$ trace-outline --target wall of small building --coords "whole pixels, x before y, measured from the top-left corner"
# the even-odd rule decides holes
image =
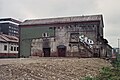
[[[14,43],[9,43],[9,48],[8,46],[9,50],[10,48],[9,53],[18,53],[18,44]]]
[[[0,57],[18,57],[18,44],[14,43],[12,43],[0,42]],[[11,50],[11,48],[12,48],[12,49]]]
[[[101,45],[101,52],[100,57],[103,58],[111,58],[112,56],[112,47],[108,44],[105,43]]]
[[[112,58],[112,48],[108,43],[107,45],[107,56],[108,58]]]
[[[112,58],[117,58],[117,56],[119,53],[119,48],[113,48],[112,51]]]
[[[8,53],[9,49],[8,51],[8,45],[10,44],[6,43],[2,43],[1,41],[0,46],[0,53]],[[4,47],[6,46],[6,51]]]

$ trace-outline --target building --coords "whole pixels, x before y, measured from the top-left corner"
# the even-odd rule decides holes
[[[119,54],[119,48],[113,48],[112,52],[113,50],[113,54]]]
[[[1,33],[13,36],[17,36],[18,38],[19,34],[19,26],[18,26],[21,22],[17,20],[10,18],[3,18],[1,19],[0,20],[0,31]]]
[[[103,20],[103,16],[101,15],[90,15],[86,16],[81,16],[67,17],[55,18],[43,19],[27,20],[20,24],[20,48],[19,57],[39,56],[50,57],[48,56],[55,57],[57,56],[62,57],[102,57],[107,57],[108,54],[111,54],[111,52],[107,51],[107,49],[108,43],[106,39],[104,39],[103,31],[104,25]]]
[[[18,38],[14,36],[10,36],[5,34],[0,34],[0,58],[4,58],[13,57],[18,57],[18,43],[19,39]]]
[[[112,58],[116,58],[119,53],[119,48],[113,48],[112,51]]]

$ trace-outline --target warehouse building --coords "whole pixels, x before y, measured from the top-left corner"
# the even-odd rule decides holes
[[[112,47],[109,45],[107,40],[105,38],[104,40],[103,27],[104,29],[103,16],[101,15],[89,15],[87,16],[82,16],[64,17],[57,18],[41,19],[27,20],[21,23],[20,26],[20,48],[19,57],[40,56],[43,57],[104,57],[111,56]]]

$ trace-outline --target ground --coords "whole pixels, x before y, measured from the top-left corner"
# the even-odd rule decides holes
[[[0,59],[0,80],[81,80],[82,77],[89,76],[95,76],[99,74],[99,71],[102,67],[111,66],[109,62],[105,60],[97,58],[51,58],[35,57],[33,58],[27,58],[11,59]]]

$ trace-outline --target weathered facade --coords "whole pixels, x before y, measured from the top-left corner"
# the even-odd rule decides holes
[[[86,16],[68,17],[59,18],[41,19],[31,20],[27,20],[20,24],[20,48],[19,57],[39,56],[41,56],[50,57],[48,56],[55,57],[57,56],[62,57],[101,57],[105,57],[106,55],[105,51],[106,49],[105,45],[107,45],[104,40],[103,30],[104,26],[103,23],[103,19],[102,15],[89,15],[91,16]]]

